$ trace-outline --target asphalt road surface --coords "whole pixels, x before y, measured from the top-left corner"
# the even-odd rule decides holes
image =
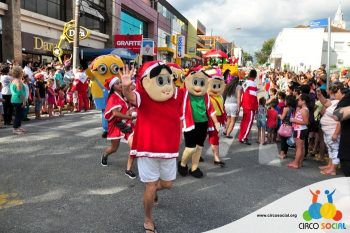
[[[0,129],[0,232],[8,233],[31,232],[35,233],[48,232],[82,233],[95,232],[143,232],[143,213],[142,198],[144,186],[138,179],[132,180],[124,175],[127,158],[128,148],[125,143],[121,144],[118,152],[110,157],[108,167],[101,167],[100,157],[108,142],[100,138],[100,114],[94,110],[86,113],[70,114],[50,120],[31,121],[26,124],[27,134],[19,136],[12,135],[12,128]],[[260,146],[256,144],[247,146],[226,138],[221,138],[221,155],[226,163],[226,168],[213,166],[211,149],[206,145],[203,156],[206,161],[199,165],[205,173],[205,178],[178,177],[172,190],[159,192],[159,203],[154,210],[154,217],[158,232],[176,232],[187,233],[202,232],[222,226],[238,219],[262,207],[295,190],[318,181],[330,178],[320,174],[317,167],[320,163],[306,160],[301,170],[290,170],[285,166],[292,158],[294,151],[290,151],[290,156],[281,163],[277,157],[277,145]],[[256,127],[253,125],[252,141],[256,141]],[[235,133],[239,127],[237,123]]]

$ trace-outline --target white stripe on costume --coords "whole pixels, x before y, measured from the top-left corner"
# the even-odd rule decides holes
[[[185,113],[187,102],[188,95],[188,91],[187,90],[184,97],[183,106],[183,111],[182,118],[184,119],[183,122],[183,130],[184,132],[186,128],[186,124],[185,115],[186,117]]]
[[[134,91],[134,93],[136,97],[136,106],[139,107],[140,107],[141,102],[141,98],[139,93],[136,91]]]
[[[117,106],[113,106],[109,111],[105,112],[105,116],[104,114],[105,119],[109,121],[109,120],[113,119],[114,115],[113,117],[113,113],[111,117],[107,119],[106,116],[108,114],[114,110],[114,109],[118,109],[119,112],[122,107],[121,105],[115,105]]]
[[[176,153],[160,153],[150,152],[142,151],[144,152],[139,152],[136,150],[131,150],[130,153],[130,155],[133,155],[137,157],[141,157],[156,158],[164,159],[177,158],[179,154],[178,152]]]
[[[250,121],[246,130],[245,134],[243,138],[243,140],[247,139],[247,136],[250,130],[251,125],[253,122],[253,112],[254,111],[250,110]]]

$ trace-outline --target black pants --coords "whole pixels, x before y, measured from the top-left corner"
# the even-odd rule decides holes
[[[283,151],[285,155],[286,153],[287,155],[288,150],[288,146],[289,147],[287,143],[287,139],[289,138],[280,136],[281,140],[281,151]]]
[[[340,160],[341,168],[345,176],[346,177],[350,177],[350,161],[346,160]]]
[[[203,147],[204,145],[205,140],[207,136],[208,122],[195,122],[195,128],[192,130],[188,132],[184,132],[185,146],[189,148],[195,148],[197,145]]]
[[[13,126],[14,129],[16,129],[20,127],[21,127],[21,122],[23,115],[23,104],[15,103],[13,103],[14,108],[15,112],[15,116]]]
[[[3,95],[3,99],[5,99],[5,102],[3,102],[3,106],[4,114],[3,113],[4,119],[4,123],[5,125],[9,125],[10,124],[12,120],[13,110],[13,106],[11,102],[11,96],[13,95]]]

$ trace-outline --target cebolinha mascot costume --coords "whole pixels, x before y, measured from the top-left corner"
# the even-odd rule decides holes
[[[178,64],[174,63],[167,63],[167,65],[171,68],[174,78],[175,86],[181,88],[185,87],[184,86],[184,71]]]
[[[208,94],[207,93],[209,75],[200,67],[198,67],[188,72],[189,73],[185,80],[186,90],[183,109],[183,127],[185,142],[185,149],[183,153],[181,161],[178,164],[178,171],[180,175],[185,176],[189,174],[196,178],[200,178],[203,176],[203,172],[198,167],[200,158],[208,130],[214,130],[214,122],[216,127],[220,127],[216,118],[215,111],[212,105]],[[192,157],[192,166],[190,170],[188,170],[187,162]]]
[[[224,108],[224,100],[222,96],[225,89],[225,83],[224,78],[220,69],[211,69],[206,72],[212,77],[209,80],[208,91],[206,92],[210,95],[210,100],[214,108],[216,113],[216,117],[221,126],[225,125],[226,119],[226,114]],[[219,154],[219,133],[216,129],[209,132],[209,142],[212,148],[214,157],[214,164],[222,167],[226,166],[224,162],[220,161]]]
[[[123,93],[130,103],[138,107],[138,112],[133,141],[130,154],[138,158],[137,162],[140,179],[146,186],[144,196],[145,219],[144,226],[146,231],[154,231],[154,225],[151,214],[152,207],[158,190],[171,188],[172,182],[176,177],[176,158],[178,157],[180,144],[181,132],[182,103],[184,98],[184,91],[179,89],[174,86],[173,78],[171,69],[163,63],[158,61],[151,61],[143,64],[138,71],[136,78],[136,90],[132,91],[130,74],[122,76],[123,88]]]
[[[104,133],[103,132],[103,137],[107,137],[108,123],[104,116],[104,111],[106,107],[106,102],[108,95],[108,90],[104,86],[106,80],[119,75],[119,71],[124,65],[122,59],[116,55],[110,54],[108,55],[103,55],[98,57],[94,59],[85,72],[91,81],[91,93],[93,97],[96,108],[102,111],[102,125]]]

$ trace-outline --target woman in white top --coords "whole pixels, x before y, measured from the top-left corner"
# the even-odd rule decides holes
[[[225,100],[224,104],[225,110],[227,117],[226,127],[224,132],[226,137],[229,138],[234,138],[230,135],[234,128],[235,123],[239,114],[241,102],[241,87],[239,84],[239,79],[238,77],[234,77],[226,87],[223,96]]]
[[[293,124],[294,132],[294,136],[296,144],[296,153],[294,161],[290,162],[288,165],[289,168],[296,169],[300,168],[305,154],[305,139],[307,135],[307,126],[309,122],[309,111],[307,107],[307,103],[309,102],[309,96],[306,94],[301,94],[298,98],[298,103],[297,105],[298,107],[296,112],[294,118],[290,118],[290,122]]]
[[[336,169],[340,162],[338,155],[340,135],[340,122],[336,121],[333,116],[333,113],[339,102],[345,95],[340,91],[340,87],[334,86],[330,88],[330,99],[327,99],[322,95],[320,90],[317,90],[317,96],[321,103],[326,108],[324,113],[320,121],[322,130],[324,134],[324,141],[328,149],[329,161],[328,165],[320,167],[321,173],[327,175],[336,175]]]
[[[0,72],[1,74],[0,81],[2,84],[2,95],[4,100],[3,104],[4,118],[4,125],[10,125],[12,121],[13,110],[13,106],[11,103],[11,98],[12,94],[10,89],[10,85],[13,79],[12,77],[8,75],[10,70],[9,66],[6,64],[1,64],[0,67]]]

